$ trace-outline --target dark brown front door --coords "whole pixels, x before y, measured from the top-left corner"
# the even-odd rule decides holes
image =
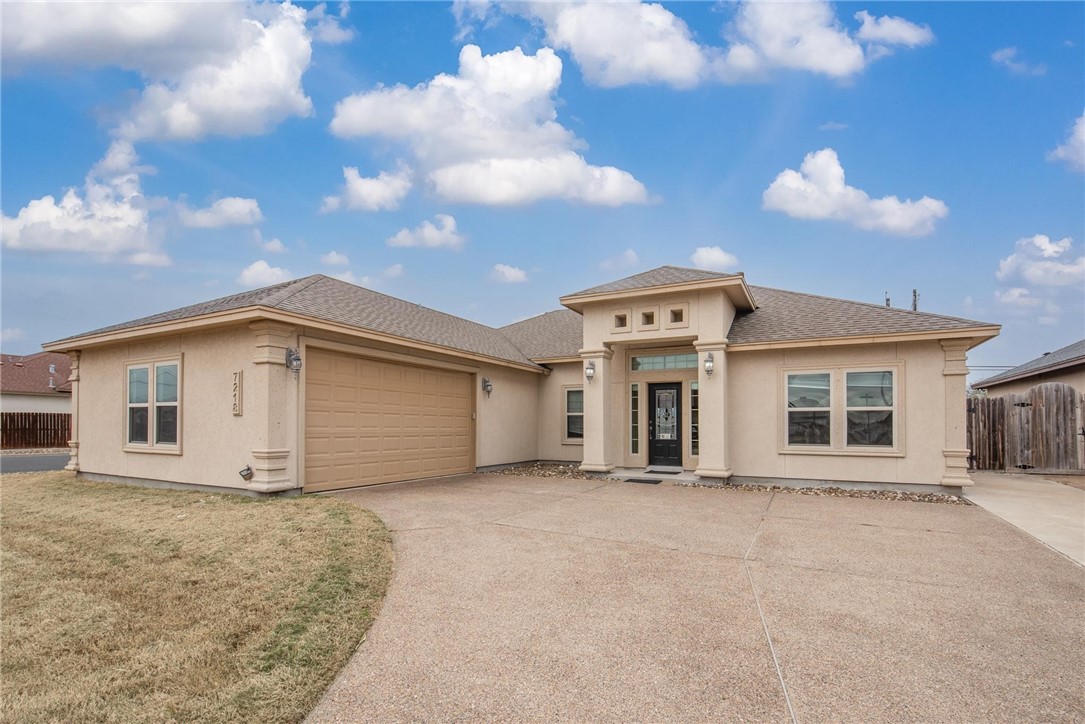
[[[649,465],[681,466],[681,385],[676,383],[649,384]]]

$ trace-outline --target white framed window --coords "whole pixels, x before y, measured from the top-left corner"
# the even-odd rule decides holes
[[[902,362],[882,366],[858,368],[836,367],[825,369],[783,370],[785,405],[782,441],[784,451],[835,454],[903,454],[902,434],[900,426],[899,393]]]
[[[569,443],[582,443],[584,435],[584,395],[582,387],[567,387],[564,392],[564,411],[563,416],[564,420],[563,441]]]
[[[181,406],[181,359],[174,359],[127,364],[126,372],[126,392],[125,448],[129,450],[142,450],[160,452],[180,452]]]

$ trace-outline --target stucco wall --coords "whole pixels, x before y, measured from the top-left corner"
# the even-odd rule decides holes
[[[568,387],[584,386],[583,363],[577,362],[553,364],[551,374],[539,380],[538,411],[538,459],[578,462],[583,460],[583,444],[563,441],[565,425],[563,406],[564,390]]]
[[[540,374],[492,365],[482,364],[476,377],[477,410],[476,463],[478,467],[535,460],[539,458],[539,417],[538,412]],[[492,393],[488,398],[481,388],[482,377],[489,379],[493,385]]]
[[[1077,392],[1085,394],[1085,364],[1078,366],[1036,375],[1023,379],[987,387],[989,397],[994,397],[1025,392],[1032,387],[1047,382],[1059,382],[1073,386]]]
[[[210,332],[177,336],[83,351],[80,359],[79,406],[79,464],[82,472],[200,485],[242,488],[246,485],[237,472],[246,465],[255,465],[251,450],[281,445],[277,440],[290,441],[296,416],[297,382],[283,365],[254,365],[254,335],[244,326]],[[180,454],[125,451],[125,363],[182,357],[182,391]],[[243,415],[233,415],[233,372],[243,371]],[[289,473],[296,478],[296,454],[288,462]],[[276,399],[269,400],[269,389]]]
[[[2,393],[0,397],[0,412],[31,412],[54,413],[69,413],[71,409],[71,399],[70,394],[42,395],[11,393]]]
[[[944,471],[945,413],[944,353],[938,342],[911,343],[728,353],[730,449],[734,475],[747,476],[891,483],[939,484]],[[883,364],[902,366],[898,394],[898,434],[902,435],[899,445],[903,454],[857,454],[849,450],[827,454],[806,454],[782,451],[786,426],[783,370],[791,368],[832,368]]]

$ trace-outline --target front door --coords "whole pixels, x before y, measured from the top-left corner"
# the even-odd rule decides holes
[[[677,383],[649,384],[649,465],[681,466],[681,385]]]

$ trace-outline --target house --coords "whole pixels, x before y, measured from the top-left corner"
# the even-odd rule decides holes
[[[25,356],[0,354],[0,412],[70,413],[71,409],[70,361],[68,355],[54,352],[43,352]]]
[[[44,345],[71,357],[75,415],[70,468],[92,479],[246,489],[262,493],[317,491],[462,473],[503,464],[540,460],[577,462],[587,472],[664,466],[706,478],[802,483],[832,481],[956,489],[968,486],[964,399],[967,350],[999,333],[998,325],[748,285],[745,276],[666,266],[561,297],[563,308],[497,330],[318,274],[100,329]]]
[[[1058,382],[1070,385],[1080,394],[1085,392],[1085,338],[1052,352],[1048,352],[1035,359],[972,385],[973,389],[986,389],[989,397],[996,397],[1008,394],[1025,392],[1030,388],[1046,382]]]

